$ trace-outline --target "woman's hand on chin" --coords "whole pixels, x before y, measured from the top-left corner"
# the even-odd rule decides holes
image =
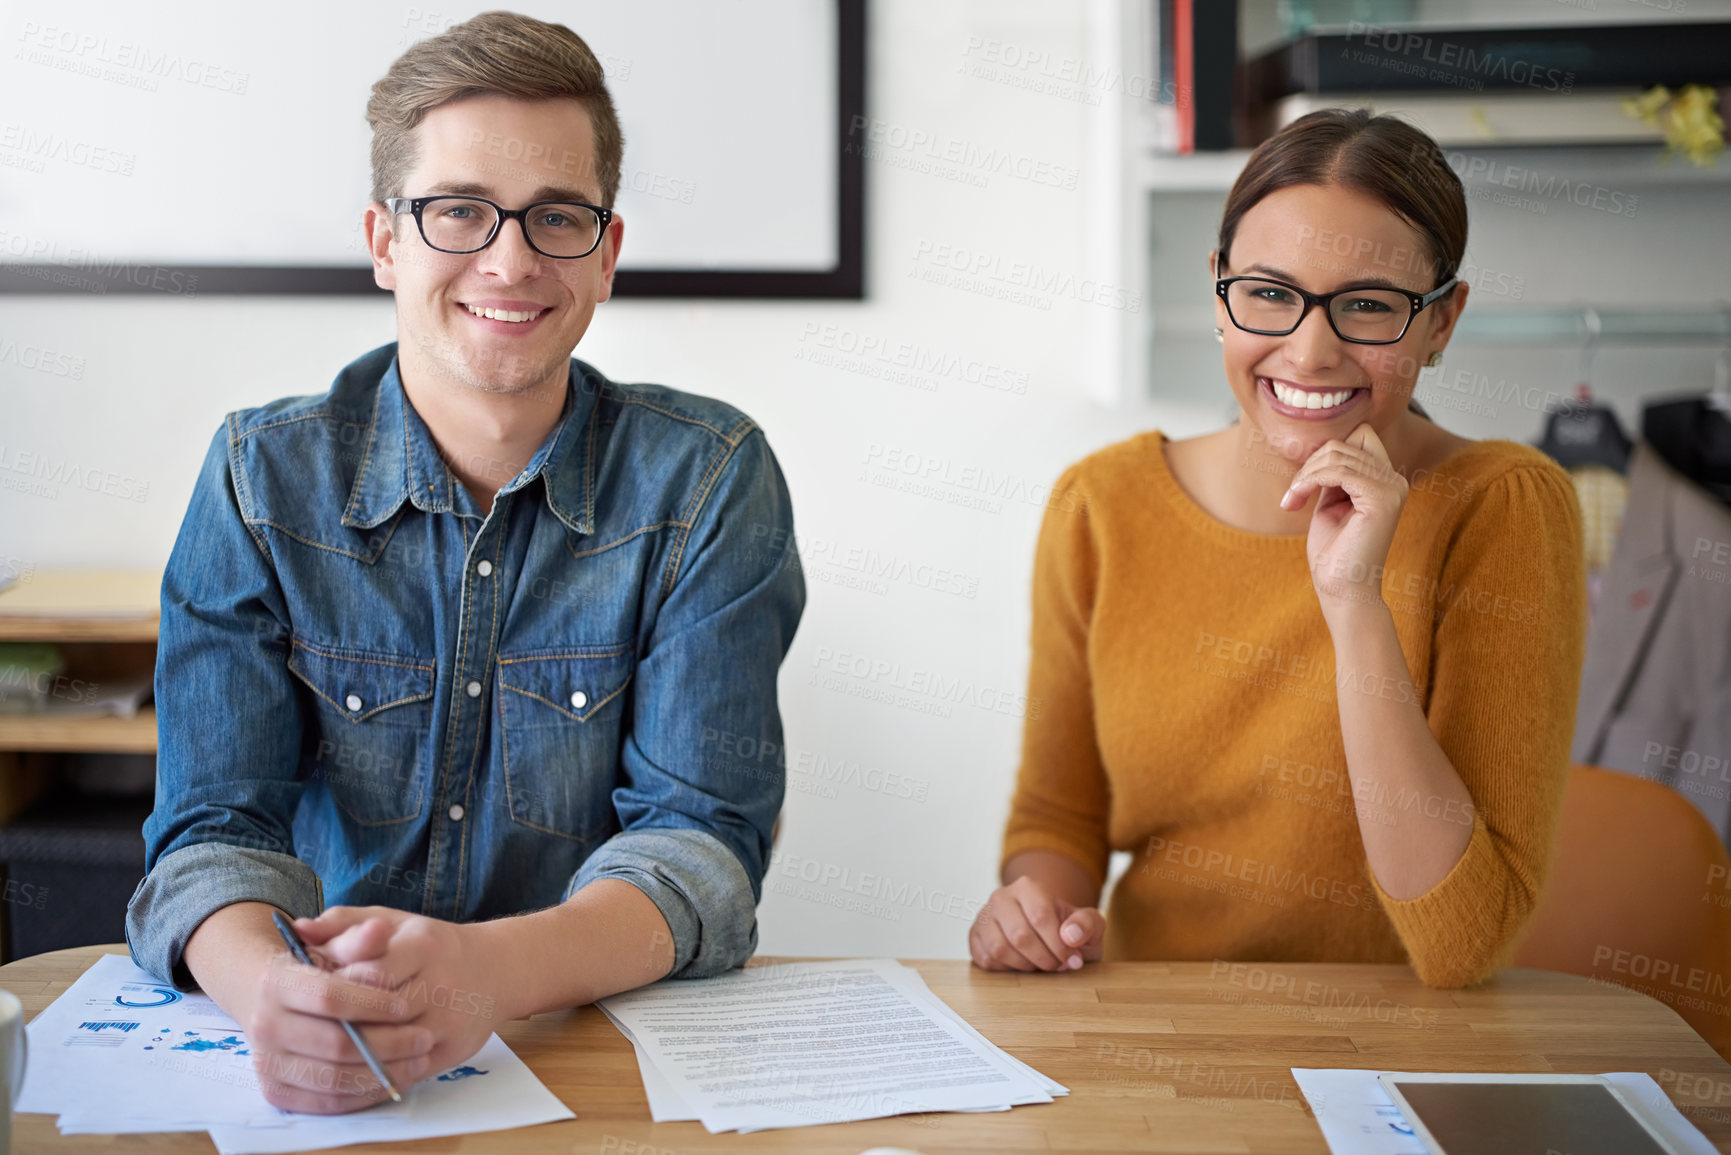
[[[1309,526],[1307,550],[1312,577],[1325,618],[1349,615],[1353,610],[1384,605],[1381,594],[1384,567],[1408,488],[1408,481],[1392,466],[1383,444],[1368,423],[1359,425],[1343,440],[1330,440],[1317,449],[1299,469],[1281,502],[1282,509],[1300,509],[1314,492],[1320,494]]]

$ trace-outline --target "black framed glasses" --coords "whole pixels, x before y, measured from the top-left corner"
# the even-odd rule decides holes
[[[1325,294],[1312,294],[1292,284],[1266,277],[1233,276],[1216,279],[1216,293],[1224,302],[1231,322],[1241,330],[1259,335],[1284,336],[1296,331],[1312,307],[1323,306],[1333,331],[1346,342],[1374,345],[1391,344],[1402,339],[1416,315],[1448,292],[1458,282],[1456,277],[1426,294],[1380,286],[1351,286]]]
[[[531,248],[542,255],[558,259],[582,258],[595,250],[614,215],[611,209],[582,202],[558,201],[535,202],[519,210],[509,210],[484,198],[459,195],[439,195],[413,198],[389,198],[383,203],[391,213],[411,212],[426,244],[437,251],[463,255],[483,250],[495,240],[505,219],[517,219]]]

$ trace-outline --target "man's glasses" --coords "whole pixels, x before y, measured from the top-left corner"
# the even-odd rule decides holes
[[[558,259],[576,259],[590,254],[598,245],[614,214],[610,209],[581,202],[539,201],[519,210],[508,210],[488,200],[471,196],[442,195],[414,198],[390,198],[383,203],[391,213],[412,212],[425,242],[434,250],[463,255],[483,250],[495,240],[505,219],[518,220],[529,246],[542,255]]]
[[[1267,278],[1234,276],[1216,279],[1215,286],[1233,324],[1241,330],[1259,335],[1282,336],[1295,332],[1312,307],[1322,306],[1335,333],[1346,342],[1378,345],[1399,342],[1418,313],[1448,292],[1457,282],[1453,278],[1425,295],[1397,288],[1350,287],[1317,296],[1288,283]]]

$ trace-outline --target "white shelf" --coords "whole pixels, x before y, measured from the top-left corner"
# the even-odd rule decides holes
[[[1624,186],[1707,185],[1731,182],[1731,160],[1723,153],[1712,168],[1697,167],[1680,154],[1667,158],[1663,146],[1647,144],[1632,145],[1570,146],[1497,146],[1485,145],[1444,148],[1445,155],[1463,154],[1502,166],[1525,168],[1542,175],[1554,174],[1570,181]],[[1462,175],[1464,184],[1487,184],[1498,178],[1486,179],[1487,170],[1475,170],[1469,165]]]
[[[1174,399],[1164,385],[1156,389],[1156,356],[1163,376],[1195,378],[1214,324],[1212,296],[1205,287],[1194,302],[1177,299],[1176,283],[1154,284],[1154,275],[1188,277],[1194,264],[1199,284],[1206,285],[1202,256],[1214,240],[1202,194],[1223,199],[1249,159],[1247,149],[1177,156],[1153,152],[1154,124],[1146,102],[1106,99],[1092,109],[1085,170],[1095,178],[1089,182],[1087,265],[1089,275],[1138,301],[1137,309],[1089,311],[1085,376],[1094,397],[1107,408],[1132,408],[1155,398]],[[1485,203],[1502,190],[1579,208],[1594,208],[1565,191],[1588,185],[1593,198],[1611,198],[1608,220],[1629,221],[1634,211],[1614,216],[1615,205],[1640,202],[1642,223],[1658,219],[1646,196],[1674,189],[1661,204],[1682,203],[1696,227],[1705,227],[1712,205],[1731,178],[1731,155],[1705,170],[1653,143],[1581,145],[1497,145],[1486,142],[1443,147],[1472,203]],[[1544,315],[1475,304],[1462,320],[1462,341],[1563,346],[1581,342],[1585,331],[1578,306],[1534,304]],[[1115,62],[1125,76],[1146,75],[1147,65],[1139,56],[1150,42],[1147,5],[1136,0],[1088,0],[1089,59]],[[1628,339],[1657,344],[1723,340],[1713,317],[1686,320],[1636,319]],[[1613,318],[1601,334],[1606,342],[1624,341],[1623,318]],[[1562,229],[1578,245],[1580,228]],[[1582,294],[1606,291],[1596,282]],[[1156,253],[1155,239],[1168,248]]]
[[[1663,147],[1648,144],[1589,146],[1504,146],[1484,143],[1443,147],[1446,155],[1468,158],[1455,166],[1465,185],[1494,185],[1511,168],[1530,170],[1542,179],[1549,174],[1574,182],[1584,181],[1621,187],[1713,184],[1731,182],[1731,154],[1722,155],[1713,167],[1702,169],[1678,154],[1667,159]],[[1174,156],[1141,150],[1125,168],[1131,186],[1143,192],[1228,191],[1250,157],[1248,149]],[[1483,158],[1483,168],[1473,166],[1472,158]]]

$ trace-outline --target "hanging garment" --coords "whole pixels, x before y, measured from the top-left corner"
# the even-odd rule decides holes
[[[1643,437],[1671,467],[1727,505],[1731,505],[1731,415],[1715,404],[1716,397],[1710,394],[1648,405],[1644,410],[1642,422]]]
[[[1575,728],[1573,760],[1616,769],[1671,785],[1690,798],[1731,845],[1731,558],[1731,509],[1676,471],[1645,441],[1636,445],[1630,461],[1628,504],[1611,565],[1606,569],[1587,648]]]
[[[1623,475],[1605,466],[1581,465],[1568,470],[1581,506],[1584,551],[1588,581],[1589,623],[1593,620],[1602,583],[1603,572],[1610,564],[1627,505],[1628,483]]]
[[[1580,466],[1601,466],[1622,473],[1626,471],[1632,443],[1613,409],[1581,399],[1560,405],[1548,412],[1544,429],[1536,447],[1550,456],[1567,470]]]
[[[1629,485],[1625,478],[1613,470],[1600,466],[1580,466],[1568,470],[1582,508],[1583,540],[1587,569],[1590,575],[1603,570],[1610,564],[1627,505]]]

